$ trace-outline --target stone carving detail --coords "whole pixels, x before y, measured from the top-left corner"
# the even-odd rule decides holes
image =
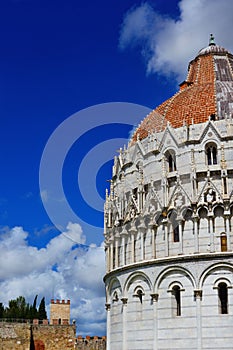
[[[174,201],[175,207],[180,209],[184,203],[184,198],[182,194],[183,193],[177,193],[177,195],[175,197]]]
[[[213,203],[216,199],[216,195],[215,191],[211,188],[210,188],[206,191],[205,196],[205,202],[207,202],[209,204]]]

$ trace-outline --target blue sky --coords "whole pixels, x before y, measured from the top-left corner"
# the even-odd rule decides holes
[[[102,204],[107,181],[111,176],[111,163],[103,157],[107,151],[94,148],[106,140],[127,138],[130,128],[121,122],[117,128],[113,124],[114,117],[110,116],[109,125],[101,126],[101,117],[97,117],[100,128],[89,130],[76,141],[71,144],[65,159],[62,171],[62,181],[65,197],[61,199],[66,201],[77,217],[77,221],[67,218],[67,227],[58,230],[54,221],[44,208],[40,195],[42,189],[42,199],[47,203],[51,200],[49,188],[40,188],[39,179],[41,158],[49,139],[61,124],[77,113],[77,136],[84,125],[93,125],[80,111],[95,105],[116,102],[138,104],[152,109],[176,92],[179,81],[185,80],[188,63],[202,47],[207,46],[210,33],[214,33],[217,43],[233,52],[233,42],[231,37],[233,6],[229,0],[134,1],[124,0],[83,1],[77,0],[56,1],[48,0],[0,0],[0,32],[1,44],[0,67],[0,97],[1,129],[0,223],[2,228],[0,238],[1,259],[0,287],[0,303],[24,294],[31,301],[36,294],[45,296],[48,304],[50,297],[71,298],[72,318],[76,318],[82,334],[105,334],[104,290],[102,279],[104,268],[102,225]],[[70,138],[67,131],[58,143],[58,150],[51,161],[52,166],[65,140]],[[92,167],[99,151],[99,168],[92,173]],[[80,195],[90,198],[92,204],[86,205]],[[94,177],[96,181],[93,192],[88,192]],[[87,244],[86,250],[79,249],[76,243]],[[83,171],[79,178],[80,165],[85,163]],[[112,156],[108,155],[109,160],[116,154],[114,144]],[[95,108],[90,113],[90,121],[95,112]],[[48,165],[48,179],[52,172]],[[28,266],[24,265],[28,258]]]
[[[38,232],[50,223],[39,197],[39,189],[38,176],[40,159],[47,140],[51,134],[61,122],[72,114],[82,109],[96,104],[115,101],[130,102],[152,107],[163,100],[167,94],[166,81],[158,97],[153,91],[161,79],[154,76],[146,77],[144,62],[136,50],[123,51],[119,49],[119,34],[121,22],[127,10],[141,2],[129,1],[87,1],[33,1],[25,0],[19,1],[7,0],[0,3],[1,50],[0,65],[0,82],[1,140],[1,162],[2,166],[1,179],[0,210],[1,224],[10,226],[21,225],[30,232],[32,243],[43,245],[51,237],[47,234],[43,239],[37,235],[32,236],[34,231]]]

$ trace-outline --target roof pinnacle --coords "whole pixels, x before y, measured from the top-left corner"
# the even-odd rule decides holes
[[[216,45],[215,42],[213,34],[210,34],[209,45],[209,46]]]

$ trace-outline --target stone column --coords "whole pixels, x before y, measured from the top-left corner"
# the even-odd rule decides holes
[[[121,259],[122,263],[122,266],[125,266],[126,263],[125,258],[125,234],[123,234],[121,240],[122,248],[121,252],[122,250],[122,255]]]
[[[164,227],[165,243],[165,257],[169,256],[169,249],[168,234],[168,223],[167,219],[164,219],[163,222]]]
[[[122,336],[123,337],[122,342],[122,350],[127,350],[127,318],[127,304],[128,298],[123,298],[121,299],[122,303],[122,325],[123,329]]]
[[[107,313],[107,339],[106,350],[111,350],[110,343],[111,345],[111,322],[110,313],[111,305],[108,303],[105,304],[105,305]]]
[[[125,226],[120,234],[121,238],[122,250],[121,249],[122,254],[121,258],[122,266],[125,266],[126,262],[125,258],[126,254],[125,247],[125,239],[127,235],[127,232]]]
[[[153,346],[153,350],[157,350],[158,348],[157,344],[158,342],[158,325],[157,318],[158,318],[157,311],[158,294],[154,293],[152,294],[151,295],[153,306],[153,312],[154,328],[153,332],[154,336]]]
[[[110,271],[113,270],[113,253],[114,255],[113,250],[113,239],[111,239],[110,248],[110,260],[109,258],[110,262],[109,267],[110,267]]]
[[[109,257],[110,254],[109,249],[109,245],[106,245],[106,249],[105,247],[106,251],[106,271],[109,272],[110,270],[110,255]]]
[[[143,262],[145,254],[144,249],[145,248],[144,245],[144,233],[142,230],[140,233],[141,247],[141,259]]]
[[[202,290],[194,290],[194,298],[196,302],[196,312],[197,318],[196,316],[197,324],[197,350],[202,350],[202,323],[201,306],[202,294]]]
[[[226,225],[226,229],[227,245],[227,250],[230,251],[231,251],[231,245],[230,230],[230,220],[229,216],[226,216],[225,219]]]
[[[145,260],[145,246],[144,242],[145,244],[144,239],[145,235],[146,227],[144,223],[145,222],[141,222],[138,228],[139,228],[140,232],[141,249],[141,254],[140,258],[142,261]]]
[[[149,227],[152,240],[151,253],[151,258],[154,259],[156,258],[156,241],[155,237],[157,228],[157,225],[153,223],[152,219],[149,224]]]
[[[117,236],[115,239],[115,268],[118,268],[119,266],[118,252],[119,246],[119,239]]]
[[[210,239],[210,252],[214,252],[215,250],[214,243],[214,239],[213,224],[213,216],[214,215],[210,214],[208,216],[209,221],[209,225]]]
[[[193,215],[194,229],[194,245],[195,249],[194,253],[198,253],[199,251],[199,246],[198,231],[198,217],[196,214],[194,217]]]
[[[182,255],[183,253],[183,235],[182,224],[182,220],[178,220],[179,230],[179,241],[180,239],[179,246],[179,254]]]
[[[134,263],[135,261],[135,248],[134,241],[135,235],[137,231],[136,227],[134,225],[130,228],[129,232],[130,230],[131,236],[131,263]]]

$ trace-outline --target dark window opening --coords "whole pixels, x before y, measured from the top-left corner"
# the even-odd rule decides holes
[[[125,244],[124,253],[124,259],[126,265],[127,263],[127,243]]]
[[[114,246],[113,251],[113,258],[112,256],[113,262],[113,268],[117,267],[116,266],[116,250]]]
[[[211,165],[212,164],[211,155],[211,150],[209,147],[207,150],[207,161],[208,165]]]
[[[220,314],[228,314],[228,294],[227,287],[226,283],[222,282],[220,284],[219,282],[218,289],[219,304],[220,308]]]
[[[207,160],[207,164],[209,165],[213,165],[217,164],[217,150],[216,146],[212,145],[209,145],[206,150]]]
[[[180,238],[179,240],[179,225],[178,224],[174,227],[173,228],[173,241],[175,242],[179,242]]]
[[[135,200],[137,200],[138,194],[138,188],[134,188],[132,193]]]
[[[176,168],[176,164],[175,155],[173,154],[169,154],[168,159],[168,164],[169,172],[172,172],[177,170]]]
[[[140,288],[137,292],[137,295],[140,301],[140,303],[142,303],[142,299],[143,293],[141,289]]]
[[[144,184],[144,188],[145,196],[149,193],[148,192],[149,187],[147,183],[145,186]]]
[[[227,184],[225,176],[223,179],[224,193],[225,194],[227,194]]]
[[[217,164],[217,151],[216,147],[214,147],[212,148],[213,160],[213,164]]]
[[[172,293],[174,300],[175,304],[174,306],[175,316],[181,316],[181,291],[179,286],[174,286],[172,289]]]

